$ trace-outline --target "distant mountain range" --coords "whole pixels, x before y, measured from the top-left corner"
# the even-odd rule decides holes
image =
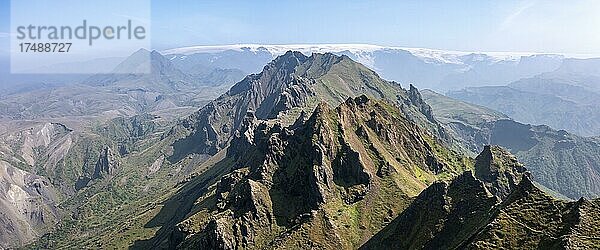
[[[339,55],[346,55],[358,62],[374,70],[383,77],[404,84],[412,84],[421,89],[430,89],[443,93],[468,87],[499,85],[507,85],[511,82],[568,67],[562,65],[563,61],[570,62],[576,58],[589,58],[595,55],[569,55],[559,54],[500,52],[469,52],[419,48],[414,48],[360,44],[314,44],[280,45],[240,44],[236,45],[198,46],[169,49],[160,52],[180,70],[188,74],[207,74],[216,69],[238,70],[244,74],[259,72],[263,66],[276,57],[290,50],[301,52],[305,54],[330,52]],[[81,68],[100,69],[104,72],[110,72],[107,67],[116,67],[124,58],[102,58],[74,64],[49,65],[46,70],[52,73],[52,67],[61,68],[77,67]],[[56,76],[45,75],[37,77],[33,75],[9,75],[5,72],[0,72],[5,83],[16,82],[60,82],[61,78],[72,81],[73,74],[63,75],[53,81]]]
[[[450,90],[456,90],[466,87],[494,85],[505,85],[517,80],[556,70],[561,66],[563,60],[574,57],[588,58],[593,56],[530,53],[492,52],[467,52],[417,48],[391,47],[363,44],[315,44],[281,45],[242,44],[238,45],[206,46],[194,46],[165,50],[161,52],[176,63],[195,65],[200,67],[229,65],[247,72],[259,72],[262,66],[275,57],[284,53],[289,50],[299,51],[305,54],[329,52],[340,55],[346,55],[356,61],[376,71],[384,78],[406,84],[412,83],[419,88],[426,88],[435,90],[443,93]]]
[[[484,106],[499,111],[520,122],[540,125],[544,124],[556,129],[563,129],[584,136],[595,136],[600,135],[600,88],[600,73],[598,69],[600,63],[600,59],[566,59],[558,69],[529,78],[524,78],[503,86],[468,87],[462,90],[451,91],[447,94],[454,98]]]

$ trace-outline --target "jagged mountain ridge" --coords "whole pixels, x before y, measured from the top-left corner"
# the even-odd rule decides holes
[[[300,120],[289,127],[257,121],[252,112],[245,118],[243,127],[235,136],[227,151],[227,156],[212,168],[227,168],[217,183],[209,186],[206,182],[191,182],[171,198],[180,201],[196,194],[198,198],[184,201],[189,204],[202,204],[199,208],[190,207],[188,211],[173,217],[175,222],[168,223],[172,228],[161,231],[149,242],[139,243],[141,247],[217,248],[222,249],[243,248],[314,246],[328,248],[355,248],[380,229],[384,223],[404,208],[415,195],[436,179],[451,178],[470,166],[470,161],[440,145],[430,133],[407,119],[399,109],[384,102],[371,99],[363,95],[346,101],[333,110],[327,103],[321,103],[306,121]],[[163,211],[180,210],[184,205],[179,203],[178,207],[164,207]],[[197,194],[197,190],[208,190],[203,194]]]
[[[63,144],[64,150],[42,174],[48,177],[53,185],[65,196],[60,201],[64,213],[71,216],[63,217],[56,227],[56,231],[35,243],[36,246],[53,247],[77,244],[101,244],[105,242],[111,247],[127,245],[140,238],[133,233],[120,240],[105,240],[106,230],[115,230],[121,225],[114,222],[131,213],[142,210],[146,203],[153,199],[159,199],[158,194],[163,194],[188,175],[202,168],[204,158],[185,157],[184,161],[172,163],[169,140],[155,140],[169,136],[160,133],[166,124],[162,124],[161,128],[157,128],[156,120],[163,120],[162,115],[140,115],[127,118],[116,118],[98,123],[69,125],[74,130],[69,134],[70,144]],[[305,63],[312,61],[313,65],[304,65],[292,70],[297,70],[305,75],[320,76],[316,86],[335,91],[322,96],[331,102],[339,103],[344,101],[346,97],[360,94],[366,89],[370,89],[369,95],[388,95],[411,117],[415,120],[437,127],[430,119],[428,107],[422,103],[420,96],[415,88],[401,91],[402,100],[396,94],[396,89],[401,89],[398,84],[382,80],[372,71],[346,57],[340,57],[329,55],[317,55],[313,59],[305,56]],[[281,107],[285,111],[275,119],[288,124],[293,122],[306,109],[309,113],[322,100],[319,95],[311,96],[312,106],[302,106],[294,108],[289,113],[285,105]],[[148,234],[154,230],[141,227],[135,227]],[[87,233],[92,233],[98,236],[84,238],[79,236]],[[108,148],[114,157],[109,157],[103,151]],[[116,158],[119,164],[103,164],[114,161],[109,158]],[[78,221],[79,216],[86,216],[90,220]],[[274,102],[264,105],[272,107]],[[109,174],[110,169],[117,170]],[[289,95],[290,100],[296,97]],[[303,82],[295,85],[305,85]],[[41,162],[47,160],[42,157]]]

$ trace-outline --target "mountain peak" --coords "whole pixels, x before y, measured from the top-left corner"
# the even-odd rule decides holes
[[[152,69],[151,64],[152,59],[156,59],[156,51],[152,52],[142,48],[138,50],[125,59],[120,64],[116,66],[112,73],[117,74],[145,74],[150,73],[151,69]]]
[[[301,62],[303,62],[309,57],[298,51],[296,51],[288,50],[286,53],[278,57],[281,58],[295,58]]]
[[[522,177],[526,171],[525,167],[511,154],[500,146],[495,146],[486,145],[481,153],[476,157],[475,170],[475,174],[477,178],[481,179],[492,193],[502,199],[505,199],[513,189],[515,189]]]
[[[514,202],[520,199],[533,199],[542,197],[549,200],[555,200],[551,196],[547,194],[535,185],[529,172],[524,172],[521,177],[521,179],[518,184],[510,194],[510,195],[506,197],[506,203]]]
[[[151,53],[152,52],[144,48],[140,48],[131,55],[129,56],[142,55],[147,55]],[[155,51],[154,49],[153,51]]]
[[[292,50],[288,51],[284,54],[277,57],[270,63],[267,66],[271,65],[276,68],[282,69],[286,69],[287,71],[291,72],[299,65],[305,62],[308,58],[308,57],[300,52],[296,51],[290,51]]]

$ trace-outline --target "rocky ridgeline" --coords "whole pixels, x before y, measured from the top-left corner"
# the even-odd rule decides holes
[[[306,121],[298,121],[288,127],[256,120],[253,113],[246,114],[241,131],[235,135],[228,150],[226,160],[233,162],[231,173],[224,175],[215,186],[213,194],[196,202],[204,203],[214,201],[206,210],[191,213],[187,218],[179,223],[170,240],[179,239],[178,246],[194,248],[257,248],[271,246],[322,246],[350,248],[357,247],[407,206],[411,199],[443,173],[449,176],[456,175],[466,167],[453,162],[462,158],[450,151],[439,151],[441,147],[429,133],[405,118],[399,109],[384,102],[372,100],[365,96],[349,99],[336,108],[331,108],[327,103],[321,103]]]
[[[389,225],[367,242],[361,249],[379,249],[384,246],[400,249],[478,249],[497,248],[516,249],[531,248],[554,249],[592,249],[600,247],[600,240],[597,236],[600,231],[600,200],[589,201],[583,198],[575,202],[555,199],[537,187],[533,182],[528,172],[516,161],[514,157],[501,148],[487,146],[477,158],[475,173],[468,171],[451,182],[437,182],[423,191],[409,207]]]

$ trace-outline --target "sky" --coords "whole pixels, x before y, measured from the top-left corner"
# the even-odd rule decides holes
[[[364,43],[388,46],[417,47],[466,51],[502,51],[582,54],[600,54],[600,0],[586,0],[556,1],[552,0],[498,1],[357,1],[353,0],[337,1],[203,1],[183,0],[179,1],[155,0],[151,2],[151,48],[159,50],[184,46],[250,43],[275,44],[322,43]],[[9,50],[10,20],[10,0],[0,0],[0,52],[5,53]],[[119,4],[120,1],[107,1],[107,4]],[[31,12],[32,20],[37,14]]]

